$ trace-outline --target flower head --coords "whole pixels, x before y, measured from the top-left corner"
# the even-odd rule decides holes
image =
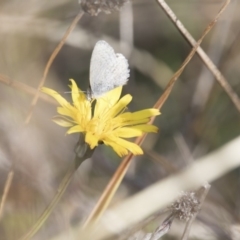
[[[85,142],[88,143],[91,149],[95,148],[100,143],[111,146],[118,155],[121,156],[127,155],[129,151],[136,155],[143,154],[142,149],[136,144],[123,139],[126,138],[130,138],[140,136],[146,132],[158,132],[158,127],[148,124],[150,117],[160,115],[159,110],[155,109],[147,109],[135,112],[125,112],[127,106],[133,98],[128,94],[120,98],[122,87],[118,87],[110,91],[101,97],[95,100],[89,101],[85,95],[77,86],[74,80],[70,80],[72,84],[71,87],[72,98],[73,104],[71,104],[65,100],[62,96],[52,89],[47,88],[43,88],[42,91],[50,95],[56,99],[61,106],[57,108],[57,112],[61,115],[53,119],[54,122],[61,126],[70,128],[67,132],[69,134],[79,132],[85,134]]]
[[[197,197],[195,192],[191,191],[189,192],[182,192],[180,197],[173,203],[172,204],[169,208],[174,214],[174,216],[180,220],[187,221],[196,213],[198,212],[200,203]]]

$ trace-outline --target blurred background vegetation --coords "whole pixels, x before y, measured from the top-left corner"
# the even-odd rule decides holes
[[[90,58],[93,47],[98,40],[104,39],[112,45],[116,51],[124,54],[129,60],[131,71],[130,79],[123,92],[133,94],[133,101],[130,106],[131,111],[152,107],[162,93],[167,83],[191,50],[190,46],[155,1],[145,0],[135,0],[124,6],[122,10],[109,14],[101,13],[97,16],[84,15],[56,58],[47,77],[45,86],[53,88],[70,100],[69,87],[69,79],[73,78],[84,91],[88,88]],[[51,119],[56,113],[56,106],[42,100],[38,101],[29,125],[25,125],[24,121],[28,113],[33,96],[23,91],[0,82],[0,187],[2,195],[9,171],[14,171],[13,180],[2,212],[0,226],[0,240],[18,239],[36,220],[50,201],[74,156],[73,150],[78,139],[77,134],[65,135],[66,130],[53,123]],[[170,169],[180,170],[191,164],[194,160],[215,150],[239,136],[240,132],[239,113],[199,57],[195,56],[184,71],[174,88],[155,123],[160,129],[159,134],[150,134],[143,146],[146,154],[135,158],[112,204],[115,204],[174,173]],[[77,0],[26,1],[0,0],[0,74],[14,81],[19,81],[36,89],[49,57],[74,18],[82,10]],[[34,239],[50,239],[76,225],[87,217],[121,160],[110,148],[101,145],[95,152],[93,158],[85,162],[76,173],[72,182],[52,215]],[[240,228],[240,172],[237,168],[212,182],[211,188],[195,226],[191,239],[239,239],[234,237],[235,231]],[[215,27],[203,42],[202,47],[218,67],[238,95],[240,95],[240,57],[240,28],[239,1],[233,0]],[[198,39],[209,22],[214,18],[224,1],[220,0],[167,0],[169,5],[194,38]],[[185,223],[174,222],[171,231],[162,239],[179,239]],[[154,231],[154,224],[149,225],[147,231]],[[130,44],[130,48],[123,44],[124,40]],[[168,166],[163,165],[163,159],[167,162]]]

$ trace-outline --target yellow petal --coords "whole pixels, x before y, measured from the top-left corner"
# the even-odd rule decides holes
[[[96,102],[94,112],[94,116],[97,117],[105,115],[108,110],[112,108],[112,106],[114,106],[119,99],[121,94],[122,88],[121,86],[110,91],[101,97],[97,99],[96,98]]]
[[[125,109],[127,105],[131,102],[132,98],[133,97],[129,94],[126,95],[119,100],[115,105],[115,106],[112,107],[107,114],[106,118],[112,118],[116,116],[118,114],[123,110]]]
[[[130,120],[124,120],[120,118],[116,117],[116,118],[112,120],[114,121],[112,121],[114,125],[116,128],[119,127],[130,126],[134,126],[140,124],[148,123],[149,122],[149,118],[144,119]]]
[[[160,113],[158,109],[146,109],[144,110],[143,110],[131,113],[132,112],[127,112],[120,115],[119,117],[120,117],[125,120],[127,121],[130,120],[136,120],[149,118],[153,116],[159,115]]]
[[[58,113],[65,116],[68,116],[74,119],[77,113],[77,109],[72,107],[72,109],[71,109],[64,107],[58,107],[57,110]]]
[[[85,141],[89,144],[90,148],[92,149],[98,145],[99,140],[100,139],[95,136],[97,135],[93,135],[91,132],[87,132],[85,137]]]
[[[116,104],[120,97],[122,89],[122,86],[115,88],[96,100],[96,103],[94,112],[94,116],[98,117],[98,116],[102,115],[103,111],[105,112],[105,111],[109,109]]]
[[[117,87],[113,89],[107,93],[102,97],[103,101],[104,99],[106,103],[107,101],[109,105],[110,102],[111,106],[112,106],[116,104],[120,97],[122,90],[122,86],[118,86],[120,87]]]
[[[138,129],[142,131],[143,132],[152,132],[156,133],[158,132],[158,128],[156,126],[152,125],[143,124],[141,125],[137,125],[132,128],[137,129]]]
[[[80,90],[82,89],[79,89],[76,83],[73,79],[70,79],[70,80],[72,84],[70,87],[71,87],[72,98],[74,106],[80,111],[83,111],[84,105],[85,107],[85,103],[86,101],[89,105],[89,106],[91,105],[89,101],[87,100],[85,94]]]
[[[71,105],[66,101],[67,100],[60,95],[60,94],[53,90],[48,88],[43,87],[41,90],[43,90],[41,91],[53,97],[60,105],[64,107],[65,106]]]
[[[71,92],[73,104],[77,107],[79,103],[78,101],[79,95],[79,90],[76,83],[73,79],[70,79],[71,83],[72,83],[71,88]]]
[[[105,138],[103,141],[108,143],[111,144],[111,142],[116,144],[120,146],[119,147],[125,148],[127,149],[135,155],[139,155],[143,154],[143,152],[141,148],[136,144],[120,138],[116,137],[112,137],[105,140]]]
[[[76,125],[72,127],[67,131],[67,134],[75,133],[80,132],[84,132],[84,128],[83,130],[82,126],[78,125]]]
[[[74,124],[70,121],[64,119],[60,117],[54,117],[52,120],[57,124],[63,127],[72,127],[73,125]]]
[[[143,131],[139,129],[135,128],[126,127],[124,128],[119,128],[113,131],[113,134],[118,137],[125,138],[130,138],[140,136],[143,134]]]
[[[122,157],[128,154],[128,150],[120,145],[119,145],[112,141],[108,140],[105,140],[103,141],[105,145],[112,147],[115,152],[121,157]]]

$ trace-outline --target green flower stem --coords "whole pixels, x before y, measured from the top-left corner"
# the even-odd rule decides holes
[[[84,161],[92,156],[94,149],[90,149],[90,147],[85,143],[84,138],[81,134],[80,138],[75,150],[76,155],[74,160],[70,166],[57,191],[56,194],[50,203],[42,214],[37,221],[25,235],[18,240],[28,240],[32,238],[38,231],[42,226],[48,218],[57,204],[61,198],[72,179],[75,172],[81,164]]]

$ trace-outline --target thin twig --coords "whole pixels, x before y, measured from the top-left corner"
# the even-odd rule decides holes
[[[240,100],[237,94],[235,93],[230,85],[225,78],[212,61],[203,50],[202,48],[198,48],[197,52],[198,54],[205,64],[213,74],[220,85],[224,90],[227,94],[239,112],[240,112]],[[179,21],[174,13],[166,3],[164,0],[157,0],[161,7],[176,26],[177,28],[180,32],[188,41],[192,46],[195,46],[196,42],[195,40],[180,21]],[[222,11],[224,11],[226,7],[230,2],[230,0],[227,0],[224,5]]]
[[[0,220],[2,217],[3,211],[7,196],[8,196],[9,191],[12,181],[14,174],[15,173],[11,170],[8,174],[7,179],[5,184],[3,193],[0,205]]]
[[[30,95],[35,95],[37,93],[37,89],[31,87],[21,82],[14,80],[11,79],[7,76],[5,76],[0,74],[0,82],[3,83],[8,86],[11,87],[16,88],[14,89],[20,90]],[[55,100],[47,95],[40,92],[39,97],[40,98],[45,101],[49,103],[57,106],[58,104]]]
[[[99,219],[108,206],[110,202],[118,188],[130,165],[131,161],[133,157],[133,154],[129,154],[129,155],[125,157],[114,174],[112,178],[106,187],[97,203],[84,224],[82,228],[85,228],[91,223]],[[214,19],[207,27],[199,40],[178,70],[172,77],[163,93],[154,106],[154,108],[158,108],[159,111],[168,98],[176,81],[194,55],[197,49],[201,43],[205,36],[206,36],[216,23],[220,16],[223,12],[227,6],[230,0],[227,0]],[[137,144],[140,146],[144,140],[147,135],[146,133],[142,136],[137,138],[135,142]],[[150,122],[151,123],[154,121],[155,117],[153,117]]]
[[[200,203],[199,206],[199,210],[200,210],[211,186],[207,183],[199,189],[196,194],[197,197]],[[194,216],[190,218],[186,224],[183,234],[181,238],[181,240],[186,240],[188,239],[191,228],[192,225],[199,211],[198,211],[193,215]]]
[[[62,48],[67,38],[71,33],[77,24],[78,22],[82,17],[84,13],[85,12],[80,12],[74,19],[61,40],[51,55],[48,61],[44,70],[44,72],[39,84],[37,92],[32,101],[29,112],[25,120],[25,124],[28,124],[31,118],[33,110],[36,104],[39,97],[39,93],[44,84],[46,80],[47,75],[52,64],[55,58],[59,52]]]

